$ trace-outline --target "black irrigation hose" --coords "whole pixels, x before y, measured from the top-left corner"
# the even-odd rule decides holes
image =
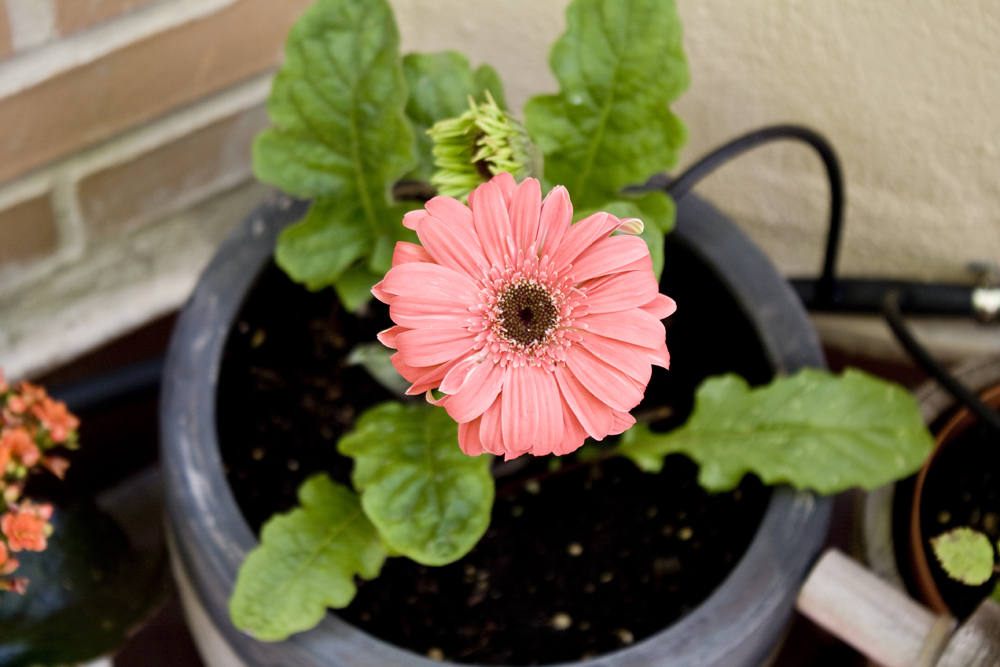
[[[965,404],[978,417],[1000,435],[1000,414],[988,406],[943,368],[919,343],[909,330],[904,321],[899,306],[901,295],[900,290],[890,290],[883,301],[882,312],[886,321],[898,341],[925,372],[932,377],[958,401]]]
[[[776,125],[751,132],[727,143],[705,156],[668,184],[665,189],[676,201],[688,193],[696,183],[730,160],[761,145],[780,140],[797,140],[805,143],[816,151],[823,162],[830,187],[830,214],[822,274],[816,286],[816,300],[819,305],[827,307],[833,303],[836,279],[835,270],[843,224],[844,198],[844,188],[841,168],[835,151],[832,146],[822,135],[805,127],[793,125]]]

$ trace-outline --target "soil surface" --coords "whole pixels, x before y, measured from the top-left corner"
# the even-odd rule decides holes
[[[733,493],[708,495],[696,483],[697,467],[684,457],[671,456],[659,475],[645,474],[623,458],[585,464],[572,457],[518,460],[495,468],[498,492],[490,529],[470,555],[444,568],[426,568],[403,558],[389,558],[379,579],[360,583],[354,603],[337,614],[372,634],[430,657],[477,664],[529,665],[572,661],[625,647],[666,627],[706,598],[731,570],[751,541],[769,500],[769,491],[751,476]],[[309,294],[271,265],[256,283],[231,333],[220,374],[217,406],[219,439],[229,481],[244,515],[255,531],[274,513],[294,507],[296,487],[308,476],[323,470],[342,483],[349,480],[351,461],[337,454],[335,444],[362,411],[390,396],[361,369],[343,364],[351,347],[390,325],[386,308],[376,303],[358,316],[343,313],[331,290]],[[690,412],[694,387],[706,376],[734,370],[756,385],[770,379],[770,368],[748,322],[722,286],[691,254],[668,240],[662,291],[678,300],[679,312],[667,321],[672,367],[669,372],[655,367],[645,400],[633,413],[663,430],[681,424]]]
[[[956,527],[969,526],[988,535],[995,545],[1000,538],[1000,436],[987,426],[978,421],[957,436],[941,453],[928,473],[923,490],[921,512],[921,529],[926,557],[936,584],[945,601],[956,616],[963,617],[971,614],[997,583],[996,576],[984,585],[977,587],[966,586],[949,578],[936,559],[929,540]],[[907,503],[904,522],[908,525],[910,508]],[[897,506],[897,524],[902,517],[900,513],[903,508]],[[906,497],[908,504],[911,494],[899,494]]]

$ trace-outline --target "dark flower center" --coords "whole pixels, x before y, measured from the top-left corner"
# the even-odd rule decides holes
[[[510,285],[500,297],[497,303],[502,334],[511,341],[526,346],[544,340],[548,331],[556,325],[558,320],[558,312],[552,297],[546,289],[537,283],[526,280]]]

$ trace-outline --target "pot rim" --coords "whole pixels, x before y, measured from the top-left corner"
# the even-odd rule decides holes
[[[169,350],[161,397],[161,454],[164,466],[168,521],[183,566],[196,584],[200,601],[221,634],[248,665],[367,667],[375,661],[383,667],[430,667],[439,663],[378,639],[330,614],[314,629],[271,644],[254,641],[235,629],[228,620],[228,600],[240,563],[257,541],[237,506],[224,475],[214,424],[215,396],[221,357],[230,328],[247,292],[272,254],[279,230],[301,218],[308,204],[277,193],[237,227],[210,263],[178,320]],[[824,542],[833,499],[777,486],[751,545],[720,585],[688,615],[634,645],[587,660],[564,664],[610,667],[654,667],[669,659],[671,665],[757,665],[767,660],[791,617],[798,586]],[[712,268],[734,296],[759,337],[776,375],[794,372],[802,366],[826,367],[818,339],[795,293],[758,248],[714,207],[692,194],[679,200],[674,237]]]

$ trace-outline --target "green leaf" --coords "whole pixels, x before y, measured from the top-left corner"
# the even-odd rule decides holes
[[[732,374],[708,379],[697,389],[693,414],[684,426],[667,434],[653,433],[646,425],[637,425],[623,435],[620,451],[647,471],[659,471],[665,455],[676,452],[687,454],[700,465],[699,483],[711,492],[733,489],[747,472],[755,473],[767,484],[787,483],[799,489],[808,488],[828,495],[857,486],[870,490],[916,471],[932,450],[934,442],[923,423],[915,401],[904,388],[849,368],[840,377],[814,369],[805,369],[793,376],[778,379],[763,387],[751,389],[744,379]]]
[[[397,396],[403,397],[412,384],[401,376],[391,362],[390,357],[396,352],[377,341],[355,345],[345,360],[348,365],[360,365],[382,386]]]
[[[323,618],[328,607],[345,608],[356,595],[355,574],[367,579],[377,578],[386,556],[386,551],[376,530],[362,510],[358,496],[348,488],[333,482],[325,475],[317,475],[306,480],[298,490],[300,507],[285,514],[275,515],[263,526],[260,546],[249,553],[240,570],[230,604],[230,616],[236,627],[264,641],[279,641],[293,633],[312,628]]]
[[[461,558],[479,541],[489,524],[494,494],[494,483],[489,471],[490,456],[469,457],[462,452],[457,441],[457,425],[444,410],[424,405],[405,405],[398,403],[384,403],[366,412],[359,418],[355,430],[339,440],[338,451],[355,459],[352,481],[362,494],[362,505],[388,546],[424,565],[443,565]]]
[[[406,107],[406,112],[413,126],[417,142],[419,166],[406,177],[413,180],[429,180],[435,169],[432,153],[433,143],[426,131],[438,121],[457,117],[469,110],[469,99],[470,95],[477,103],[486,101],[485,91],[489,90],[498,105],[504,109],[503,86],[496,72],[486,64],[474,72],[465,56],[454,51],[427,54],[409,54],[403,60],[403,67],[410,94]]]
[[[637,198],[613,200],[595,207],[575,212],[574,219],[579,220],[599,211],[605,211],[621,219],[630,218],[640,218],[644,224],[644,230],[640,236],[648,245],[653,265],[653,270],[658,282],[661,276],[664,262],[664,235],[673,229],[675,218],[675,208],[673,200],[665,193],[656,191],[647,193]]]
[[[967,527],[959,527],[935,537],[930,540],[935,555],[942,567],[951,578],[970,586],[979,586],[985,583],[993,576],[994,560],[993,545],[985,534]]]
[[[275,126],[261,133],[254,144],[254,167],[257,177],[297,196],[325,198],[304,223],[279,238],[278,261],[293,278],[307,283],[309,289],[318,289],[336,281],[348,252],[339,252],[333,242],[344,229],[352,230],[351,251],[356,253],[362,228],[368,230],[369,245],[382,234],[391,234],[400,223],[390,203],[390,187],[414,165],[412,129],[405,116],[406,87],[398,50],[399,37],[390,8],[384,0],[320,0],[294,25],[286,45],[286,60],[273,85],[267,108]],[[332,269],[323,271],[315,254],[337,256]]]
[[[993,600],[1000,604],[1000,581],[994,589],[990,596]]]
[[[574,0],[566,11],[568,30],[554,45],[548,62],[560,84],[560,94],[534,97],[525,107],[526,128],[545,156],[546,182],[566,185],[575,205],[586,208],[617,198],[622,186],[644,182],[650,175],[674,166],[687,136],[686,128],[667,106],[687,88],[689,75],[681,41],[681,24],[672,0]]]
[[[276,263],[294,280],[303,284],[309,289],[315,291],[335,283],[354,262],[370,253],[374,243],[372,231],[355,209],[351,210],[335,197],[325,197],[316,200],[303,220],[285,229],[280,234],[275,254]]]

